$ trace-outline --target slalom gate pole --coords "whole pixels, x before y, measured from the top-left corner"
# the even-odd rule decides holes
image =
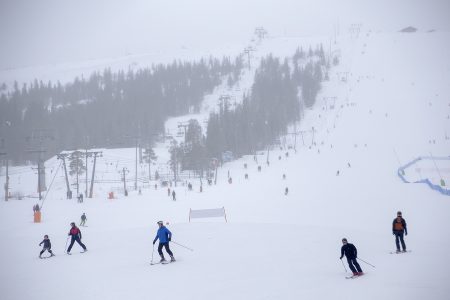
[[[194,250],[190,248],[180,244],[174,241],[171,241],[171,242],[176,244],[191,251],[195,251]]]
[[[359,258],[356,258],[359,260],[367,264],[368,265],[373,266],[371,267],[375,268],[375,266]]]
[[[345,272],[347,272],[347,270],[343,261],[342,260],[341,258],[340,260],[344,268]]]

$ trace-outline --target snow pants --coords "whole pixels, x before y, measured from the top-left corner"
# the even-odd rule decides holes
[[[394,232],[396,239],[396,247],[397,251],[400,251],[400,241],[403,250],[406,250],[406,246],[404,241],[403,234],[404,234],[403,231],[396,231]]]
[[[43,248],[42,251],[41,250],[39,255],[41,256],[46,250],[51,254],[53,254],[50,248]]]
[[[158,248],[158,252],[161,257],[164,257],[162,250],[163,246],[168,254],[172,257],[173,255],[173,254],[169,247],[169,243],[168,242],[166,243],[159,243]]]
[[[348,260],[349,267],[353,273],[358,272],[362,272],[362,270],[356,258],[348,258],[347,256],[347,262]]]
[[[86,246],[83,244],[78,236],[72,236],[70,245],[69,246],[67,250],[67,252],[70,252],[72,248],[75,241],[85,250],[86,250]]]

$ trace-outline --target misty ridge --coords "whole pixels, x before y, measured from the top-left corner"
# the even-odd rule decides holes
[[[34,159],[26,150],[45,146],[45,157],[50,157],[62,151],[87,147],[105,148],[134,147],[137,136],[142,144],[151,147],[157,139],[166,138],[164,124],[168,118],[198,112],[205,95],[212,93],[215,87],[225,83],[229,88],[238,87],[242,72],[246,65],[244,54],[235,58],[225,57],[220,59],[211,57],[194,61],[175,61],[170,64],[161,64],[135,70],[113,72],[109,69],[91,74],[89,78],[77,78],[66,84],[39,81],[35,79],[32,83],[19,87],[17,81],[11,89],[2,83],[0,101],[0,122],[8,125],[1,127],[1,147],[11,154],[15,164]],[[254,81],[250,93],[243,95],[244,101],[232,108],[231,98],[221,101],[219,111],[210,115],[205,133],[196,120],[190,120],[184,143],[173,143],[171,149],[172,157],[176,153],[182,169],[202,170],[212,157],[221,160],[223,152],[231,151],[235,157],[251,153],[275,142],[280,135],[286,133],[288,125],[299,121],[300,111],[313,105],[322,80],[328,80],[328,70],[332,64],[338,64],[338,57],[326,57],[321,44],[314,49],[310,48],[305,51],[300,46],[294,54],[282,61],[271,55],[262,58],[254,76]]]

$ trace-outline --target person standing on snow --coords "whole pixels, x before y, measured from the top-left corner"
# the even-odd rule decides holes
[[[51,243],[48,237],[48,235],[44,235],[44,239],[39,245],[40,247],[43,243],[44,244],[43,248],[39,255],[39,258],[42,258],[42,254],[46,251],[47,251],[52,255],[49,257],[55,256],[52,251],[51,248]]]
[[[348,242],[346,238],[343,238],[342,241],[343,245],[341,248],[341,254],[340,259],[342,260],[343,256],[345,255],[347,259],[349,266],[349,267],[353,273],[353,276],[357,276],[362,275],[364,274],[359,264],[356,259],[357,259],[357,251],[356,247],[352,244]]]
[[[169,254],[171,258],[171,262],[175,262],[175,259],[172,252],[169,247],[169,243],[171,240],[172,233],[163,225],[163,221],[158,221],[157,223],[159,227],[155,238],[153,241],[153,245],[155,244],[158,239],[159,239],[158,252],[161,258],[160,262],[166,262],[163,252],[162,251],[163,246],[168,254]]]
[[[173,201],[176,201],[176,194],[174,189],[172,192],[172,195]]]
[[[407,228],[405,219],[402,218],[402,213],[403,212],[399,211],[397,213],[397,217],[393,221],[392,227],[393,235],[395,235],[396,241],[395,239],[396,245],[396,252],[399,253],[400,251],[400,241],[402,246],[403,252],[406,252],[406,246],[403,237],[404,234],[407,235]]]
[[[82,252],[86,252],[87,250],[86,246],[81,242],[81,239],[82,237],[80,229],[77,227],[76,226],[74,222],[73,222],[69,225],[71,225],[71,228],[68,234],[70,237],[71,235],[71,242],[67,250],[67,254],[69,254],[69,255],[75,241],[82,247],[84,251]]]
[[[86,223],[87,218],[84,212],[81,217],[80,227],[81,226],[85,226],[85,221]]]

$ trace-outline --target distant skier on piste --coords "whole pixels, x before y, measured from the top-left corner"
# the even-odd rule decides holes
[[[82,252],[86,252],[87,250],[86,246],[81,242],[82,237],[80,229],[76,226],[74,222],[73,222],[69,225],[71,225],[71,228],[68,234],[70,237],[71,235],[71,242],[67,250],[67,254],[69,254],[69,255],[75,241],[82,247],[84,251]]]
[[[340,259],[342,259],[344,255],[346,256],[349,267],[353,273],[353,276],[359,276],[364,274],[360,266],[357,261],[357,251],[356,247],[352,244],[348,242],[346,238],[343,238],[342,241],[343,245],[341,248],[341,254]]]
[[[392,231],[394,236],[395,234],[396,241],[395,239],[396,245],[396,252],[399,253],[400,251],[400,241],[402,246],[403,252],[406,252],[406,247],[403,236],[404,234],[407,235],[407,228],[405,219],[402,218],[402,212],[398,210],[397,214],[397,218],[394,219],[392,225]]]
[[[81,226],[85,226],[85,221],[86,223],[87,218],[84,212],[81,217],[80,227]]]
[[[44,239],[39,245],[40,247],[43,243],[44,244],[43,249],[40,251],[39,258],[42,258],[42,254],[46,251],[47,251],[52,255],[49,257],[55,256],[52,251],[51,248],[51,243],[49,238],[48,235],[44,235]]]
[[[169,243],[171,240],[172,234],[169,229],[168,229],[163,225],[163,221],[158,221],[157,223],[159,227],[155,238],[153,241],[153,245],[155,244],[158,239],[159,239],[158,252],[161,258],[160,261],[162,263],[166,262],[162,249],[164,247],[166,251],[170,256],[171,258],[171,262],[175,262],[175,259],[172,252],[169,247]]]

